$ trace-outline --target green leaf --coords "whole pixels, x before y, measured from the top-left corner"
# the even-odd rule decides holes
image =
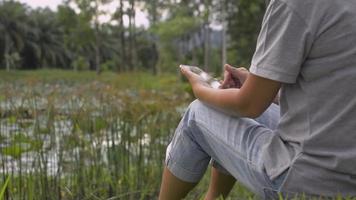
[[[2,154],[10,156],[16,159],[19,159],[24,152],[20,145],[11,145],[13,146],[3,147],[1,150],[1,152]]]
[[[11,124],[12,124],[16,123],[17,119],[15,116],[12,116],[8,118],[8,122]]]
[[[5,191],[9,182],[10,178],[10,176],[8,176],[4,184],[1,188],[0,195],[0,200],[3,200]]]

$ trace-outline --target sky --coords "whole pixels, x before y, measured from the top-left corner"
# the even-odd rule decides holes
[[[53,10],[56,10],[57,6],[61,4],[64,1],[60,0],[16,0],[18,1],[26,4],[33,8],[37,8],[39,7],[44,8],[48,7]],[[145,13],[138,9],[136,11],[136,16],[135,21],[136,19],[136,25],[139,26],[148,27],[149,23],[149,22]],[[114,12],[118,5],[117,6],[117,1],[113,1],[113,3],[109,5],[102,8],[105,11],[110,13]],[[106,22],[111,18],[108,16],[102,16],[99,18],[101,22]],[[128,18],[124,19],[124,24],[128,26]]]
[[[34,8],[41,7],[43,8],[48,7],[52,9],[53,10],[55,10],[58,5],[62,3],[62,0],[17,0],[20,2],[25,3],[30,6]]]

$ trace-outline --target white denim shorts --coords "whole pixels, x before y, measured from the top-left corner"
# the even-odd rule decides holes
[[[173,139],[167,148],[166,157],[166,166],[175,176],[184,181],[189,182],[198,182],[203,176],[210,161],[220,171],[231,175],[257,195],[265,199],[271,199],[276,197],[278,189],[285,177],[285,173],[274,180],[270,180],[265,171],[262,155],[262,148],[268,139],[274,135],[273,131],[277,126],[280,116],[279,105],[272,104],[261,116],[256,119],[244,118],[230,116],[223,113],[204,104],[197,99],[189,106],[175,132]]]

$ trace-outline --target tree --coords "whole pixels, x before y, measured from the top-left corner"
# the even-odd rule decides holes
[[[121,61],[122,61],[120,66],[123,65],[124,65],[124,70],[128,70],[126,66],[128,66],[122,62],[125,60],[126,60],[126,40],[125,35],[124,18],[125,13],[124,6],[124,0],[120,0],[119,6],[116,11],[116,12],[113,17],[115,19],[119,21],[119,35],[121,47]],[[122,68],[121,66],[120,68]]]
[[[0,59],[5,65],[8,72],[12,66],[10,65],[14,65],[18,59],[18,55],[23,49],[25,44],[24,37],[26,33],[29,28],[26,23],[27,19],[26,13],[28,9],[27,7],[20,3],[11,1],[5,1],[0,3],[0,33],[1,31],[0,40]]]
[[[84,15],[84,18],[88,19],[91,23],[93,26],[95,41],[95,47],[94,45],[95,51],[95,60],[94,64],[97,74],[99,74],[101,70],[100,69],[101,62],[100,59],[101,55],[100,54],[100,44],[101,40],[99,30],[100,32],[100,27],[101,25],[99,21],[99,17],[105,14],[107,14],[100,9],[103,5],[110,3],[113,0],[70,0],[67,2],[72,2],[78,5],[79,9],[80,9],[81,15]]]
[[[47,9],[38,9],[31,12],[28,24],[34,28],[29,29],[25,37],[25,47],[23,52],[22,52],[25,63],[31,66],[24,66],[27,68],[39,68],[52,67],[65,66],[67,54],[63,39],[64,34],[63,31],[60,27],[55,14],[51,10]],[[30,50],[33,53],[29,53]],[[33,58],[29,58],[30,55]]]
[[[155,28],[151,29],[153,33],[157,34],[159,41],[158,47],[159,57],[159,63],[158,74],[162,70],[171,71],[175,71],[175,68],[172,68],[172,66],[177,66],[184,61],[184,56],[182,50],[185,47],[180,47],[180,45],[185,43],[181,41],[186,39],[190,35],[186,33],[194,32],[200,24],[196,18],[187,16],[188,15],[180,14],[176,13],[176,14],[166,21],[158,23]]]
[[[231,44],[229,48],[229,58],[230,62],[238,65],[249,66],[250,62],[254,52],[258,35],[264,12],[266,5],[264,1],[256,0],[240,0],[238,1],[230,1],[228,8],[228,32],[230,36],[231,40]]]
[[[150,66],[155,66],[153,72],[158,73],[163,70],[168,71],[177,71],[174,67],[180,63],[185,62],[207,67],[211,65],[219,66],[226,56],[229,63],[236,64],[248,65],[253,54],[260,26],[265,8],[265,2],[256,0],[119,0],[117,9],[110,22],[117,22],[104,24],[98,19],[106,14],[101,7],[113,1],[111,0],[66,0],[64,5],[59,6],[57,12],[44,9],[31,9],[23,4],[10,0],[0,2],[0,62],[7,70],[18,67],[23,69],[32,68],[57,67],[68,68],[74,63],[85,61],[85,65],[99,73],[102,67],[119,70],[132,70],[142,67],[146,69]],[[135,21],[136,11],[143,6],[146,10],[151,25],[148,30],[137,28]],[[211,24],[217,22],[221,24],[226,23],[226,34],[222,34],[227,40],[223,48],[213,46],[219,42],[216,33],[209,28]],[[78,6],[78,11],[71,8],[71,2]],[[153,62],[146,62],[145,59],[153,59]],[[124,24],[124,19],[128,19],[128,25]],[[210,71],[218,69],[205,69]],[[211,38],[215,38],[213,44]]]
[[[160,11],[163,7],[162,5],[162,1],[158,0],[147,0],[145,6],[146,11],[147,9],[148,15],[148,16],[151,26],[155,26],[159,20]]]
[[[136,68],[135,57],[135,47],[136,43],[135,30],[135,18],[136,14],[135,7],[135,0],[129,0],[129,3],[130,7],[128,11],[129,21],[129,38],[128,36],[129,41],[128,60],[128,65],[130,69],[134,69]]]
[[[72,66],[74,70],[79,70],[75,67],[79,65],[76,63],[83,63],[84,60],[86,62],[80,66],[86,66],[82,69],[89,69],[91,64],[95,63],[96,53],[95,48],[96,44],[96,40],[94,31],[92,23],[92,16],[84,12],[77,13],[69,6],[67,1],[66,5],[59,6],[57,14],[57,17],[59,25],[63,30],[64,35],[63,40],[64,40],[65,48],[68,53],[68,66]],[[93,69],[96,69],[96,66],[94,66]]]

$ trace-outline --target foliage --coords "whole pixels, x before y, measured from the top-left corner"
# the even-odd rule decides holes
[[[80,56],[75,60],[74,60],[72,65],[75,71],[89,70],[89,64],[85,58],[81,56]]]
[[[157,26],[155,31],[161,40],[168,41],[173,40],[173,39],[183,35],[184,34],[189,31],[196,28],[197,24],[198,24],[195,18],[187,16],[179,16],[179,15],[163,23],[157,25]]]
[[[162,68],[159,70],[170,71],[174,71],[174,66],[178,66],[181,60],[179,50],[176,43],[171,42],[175,39],[181,37],[185,34],[195,29],[198,25],[198,21],[194,17],[182,15],[178,14],[170,19],[164,22],[158,23],[154,28],[153,26],[152,32],[156,34],[161,42],[158,47],[159,57],[159,66]]]
[[[212,66],[211,69],[221,69],[221,48],[215,47],[205,38],[208,33],[206,28],[213,23],[221,25],[224,21],[228,22],[228,62],[237,65],[243,65],[248,66],[254,50],[259,27],[264,13],[265,5],[263,1],[255,0],[243,0],[235,1],[229,0],[219,1],[215,0],[173,1],[152,0],[148,1],[120,0],[115,14],[106,13],[100,8],[112,0],[98,1],[86,1],[68,0],[54,12],[48,9],[31,9],[27,5],[12,1],[0,1],[0,68],[15,69],[58,68],[76,69],[78,62],[83,64],[83,58],[89,66],[82,67],[100,71],[100,67],[116,71],[126,71],[143,69],[155,73],[174,71],[177,64],[185,62],[203,66]],[[143,9],[147,12],[150,25],[148,29],[136,27],[134,19],[137,9]],[[112,18],[106,23],[99,22],[99,18],[107,14]],[[184,53],[180,51],[181,46],[194,46]],[[194,44],[192,38],[199,38],[199,44]],[[220,62],[210,61],[210,57],[219,60]],[[129,18],[129,26],[123,22]],[[75,11],[73,3],[78,6]]]
[[[249,67],[253,54],[255,50],[256,43],[264,12],[266,6],[264,1],[258,0],[241,0],[237,1],[230,1],[230,13],[228,17],[228,29],[231,39],[232,37],[228,58],[229,62],[235,65]]]
[[[0,61],[2,60],[4,65],[5,65],[7,70],[10,70],[10,65],[15,64],[12,60],[13,55],[18,55],[20,51],[24,48],[25,44],[24,37],[29,27],[24,23],[26,20],[26,8],[22,4],[10,1],[12,2],[0,2],[0,31],[1,35],[0,40]]]
[[[119,71],[127,68],[128,63],[126,58],[121,57],[123,53],[129,51],[137,54],[136,50],[129,49],[121,44],[119,36],[126,28],[114,26],[110,24],[103,24],[93,23],[101,13],[101,11],[93,9],[91,2],[85,1],[77,2],[82,11],[78,14],[67,3],[58,7],[58,11],[54,12],[48,9],[32,9],[23,4],[12,1],[1,1],[0,6],[0,68],[15,69],[59,68],[74,69],[78,66],[74,65],[82,62],[83,58],[90,65],[82,68],[97,69],[97,61],[101,67],[101,64],[110,63],[112,70]],[[136,59],[130,63],[146,63],[143,58],[131,55],[130,59]],[[151,45],[141,47],[141,43],[135,43],[135,49],[140,49],[144,48],[150,51],[153,46]],[[146,41],[150,41],[148,37],[139,37]],[[124,33],[124,41],[126,37]]]

